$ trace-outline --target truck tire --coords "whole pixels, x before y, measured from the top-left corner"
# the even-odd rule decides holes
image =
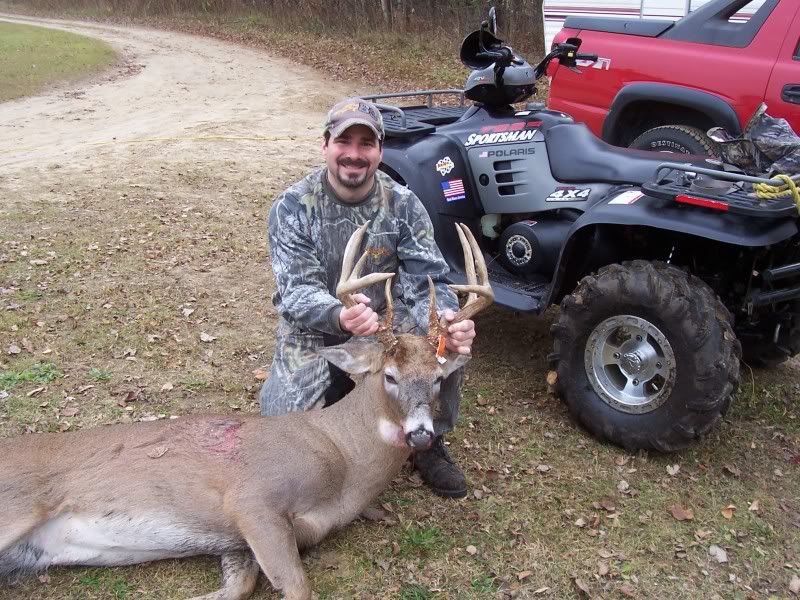
[[[726,413],[739,382],[741,347],[732,329],[730,314],[712,290],[700,280],[667,263],[636,261],[609,265],[582,279],[573,293],[563,299],[559,318],[552,328],[555,344],[558,391],[574,417],[594,435],[630,450],[646,449],[668,452],[685,448],[712,428]]]
[[[633,140],[629,147],[644,150],[699,155],[718,156],[719,152],[715,143],[700,129],[684,125],[667,125],[653,128],[646,131]]]

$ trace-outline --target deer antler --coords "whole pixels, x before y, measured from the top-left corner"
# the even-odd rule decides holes
[[[464,255],[465,270],[467,277],[467,284],[461,285],[448,285],[456,292],[469,293],[466,304],[457,312],[453,321],[449,322],[438,316],[436,305],[436,296],[433,282],[429,276],[430,305],[428,339],[435,345],[439,346],[439,337],[447,334],[448,325],[472,318],[476,314],[493,303],[494,299],[494,294],[489,283],[488,273],[482,252],[470,229],[464,223],[456,223],[457,231]]]
[[[362,277],[359,275],[365,263],[368,253],[364,252],[357,263],[353,266],[354,259],[361,245],[365,232],[371,221],[367,221],[352,234],[346,245],[343,257],[341,274],[336,290],[337,297],[345,307],[349,308],[358,304],[352,296],[353,292],[360,290],[380,281],[385,281],[386,310],[378,331],[378,338],[388,349],[392,348],[396,342],[392,329],[393,317],[393,305],[391,291],[391,280],[395,273],[372,273]]]

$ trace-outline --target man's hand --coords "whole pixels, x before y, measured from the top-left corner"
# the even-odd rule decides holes
[[[342,330],[350,333],[354,336],[367,336],[375,334],[379,327],[378,314],[371,309],[368,305],[370,301],[369,297],[358,292],[351,297],[358,303],[354,306],[349,308],[343,308],[339,315],[339,322]]]
[[[448,325],[448,333],[445,338],[446,347],[451,351],[461,354],[470,354],[473,341],[476,334],[473,320],[464,320],[457,323]],[[451,309],[446,309],[443,314],[446,321],[451,322],[455,319],[455,314]]]

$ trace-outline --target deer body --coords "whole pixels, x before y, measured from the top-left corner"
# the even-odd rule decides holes
[[[0,574],[71,564],[110,566],[204,554],[223,554],[246,550],[256,542],[273,552],[287,552],[276,539],[249,539],[239,522],[239,515],[249,515],[248,521],[280,521],[293,532],[299,548],[318,543],[331,529],[343,526],[353,520],[393,480],[412,450],[385,436],[379,423],[394,416],[386,409],[381,374],[368,376],[359,389],[327,410],[274,417],[192,416],[175,420],[101,427],[73,433],[29,435],[0,441],[0,563]]]
[[[359,515],[390,483],[414,449],[428,448],[434,438],[432,416],[436,409],[441,381],[470,358],[459,354],[445,360],[436,353],[429,337],[409,335],[394,336],[387,324],[379,341],[350,343],[318,350],[324,357],[350,374],[364,376],[347,396],[327,409],[272,417],[250,416],[191,416],[173,420],[100,427],[71,433],[28,435],[0,440],[0,577],[62,565],[112,566],[204,554],[221,555],[224,587],[201,598],[208,600],[239,600],[249,597],[256,585],[259,567],[288,600],[310,600],[311,592],[298,551],[320,541],[331,529],[342,527]],[[341,295],[343,302],[362,280],[350,280]],[[354,234],[352,247],[359,246],[366,224]],[[431,284],[431,324],[435,324],[435,295]],[[379,281],[373,273],[368,282]]]

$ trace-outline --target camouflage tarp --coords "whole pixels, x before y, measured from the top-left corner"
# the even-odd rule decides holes
[[[719,144],[722,161],[739,167],[749,175],[771,177],[778,174],[793,176],[800,174],[800,138],[785,119],[772,117],[766,113],[767,105],[763,103],[748,122],[741,137],[735,138],[719,127],[709,130],[709,136]]]

